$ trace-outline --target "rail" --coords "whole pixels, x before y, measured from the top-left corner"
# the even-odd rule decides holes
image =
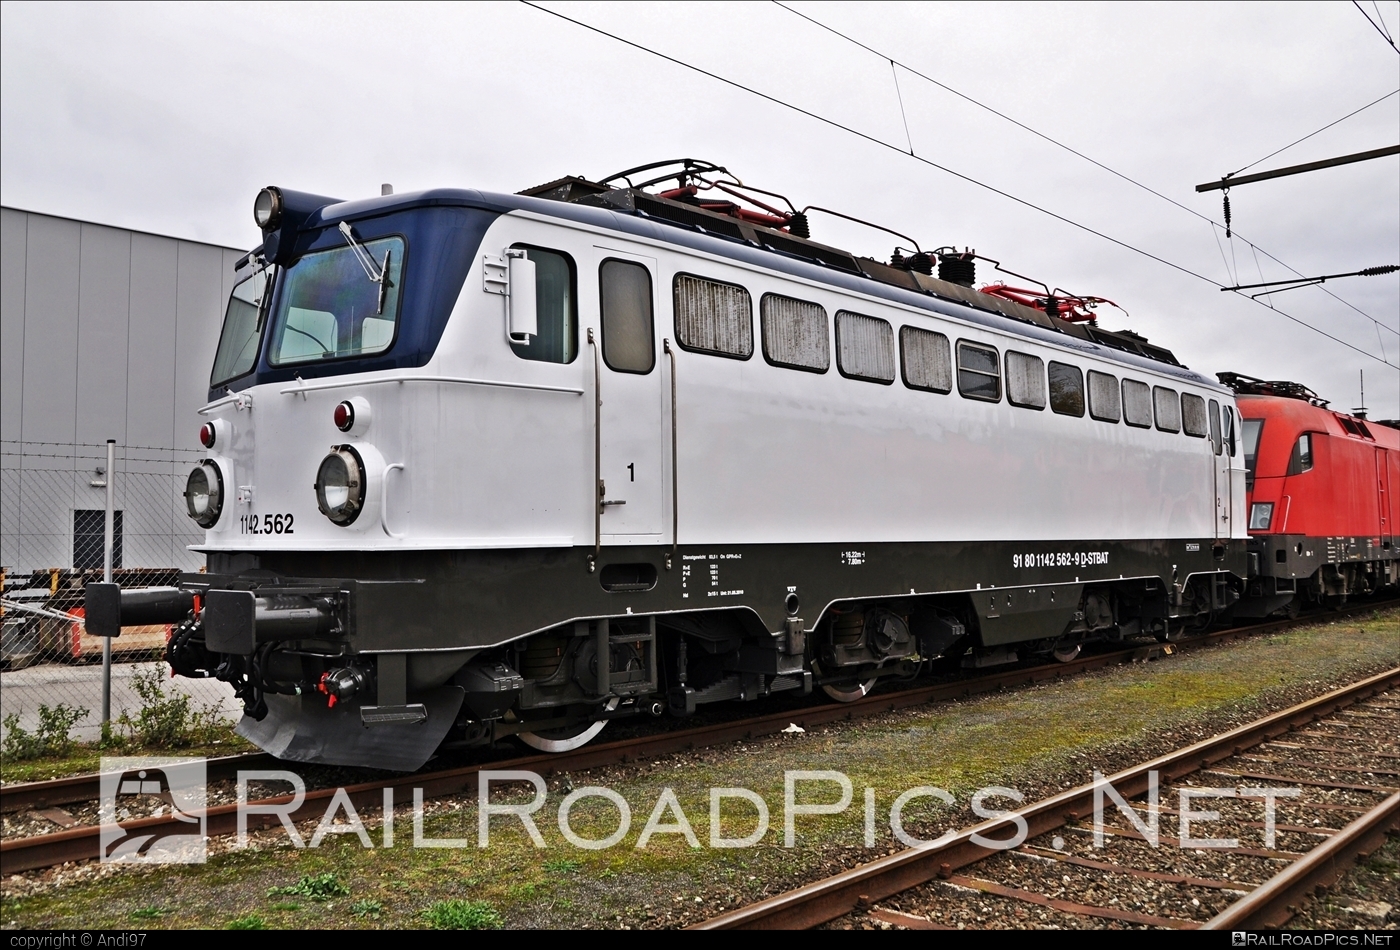
[[[953,872],[998,853],[999,849],[978,842],[1004,840],[1017,832],[1017,820],[1025,820],[1027,841],[1093,812],[1095,793],[1104,786],[1097,782],[1076,787],[1015,811],[1008,816],[991,819],[938,842],[906,850],[705,921],[692,929],[804,929],[814,927],[931,881],[952,878]],[[1234,755],[1383,691],[1400,686],[1400,666],[1107,777],[1103,781],[1127,800],[1147,792],[1154,771],[1167,783],[1198,772]],[[1384,813],[1393,824],[1400,816],[1400,807],[1388,802]],[[1268,906],[1282,906],[1273,897]],[[1326,863],[1325,854],[1313,863]]]

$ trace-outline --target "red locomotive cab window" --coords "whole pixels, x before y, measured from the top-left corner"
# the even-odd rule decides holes
[[[1297,475],[1309,471],[1313,468],[1313,433],[1304,433],[1298,437],[1291,454],[1287,471],[1287,475]]]
[[[1242,426],[1244,457],[1246,472],[1246,490],[1252,490],[1254,481],[1258,449],[1265,420],[1259,419],[1243,419]]]

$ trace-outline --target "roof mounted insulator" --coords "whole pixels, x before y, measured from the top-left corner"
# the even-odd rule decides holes
[[[975,280],[975,259],[972,255],[946,254],[939,255],[938,272],[939,279],[952,283],[972,288]]]

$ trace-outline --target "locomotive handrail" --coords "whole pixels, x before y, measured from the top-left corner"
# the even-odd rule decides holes
[[[663,349],[670,361],[671,414],[672,486],[673,537],[672,558],[667,558],[666,567],[670,568],[674,557],[678,549],[678,483],[677,460],[677,403],[676,360],[674,350],[669,339],[663,338]]]
[[[290,387],[279,390],[279,394],[292,394],[374,384],[413,382],[429,382],[502,387],[572,394],[581,396],[585,391],[581,388],[555,386],[540,384],[458,377],[421,375],[409,375],[367,380],[356,378],[338,380],[330,382]]]
[[[596,568],[596,563],[601,554],[601,520],[603,496],[601,472],[601,395],[600,382],[601,374],[598,347],[594,329],[590,327],[587,332],[587,341],[593,349],[594,361],[595,425],[595,475],[593,488],[595,517],[595,552],[590,564],[590,572]]]
[[[393,532],[388,523],[388,496],[389,474],[395,470],[403,471],[405,467],[403,463],[392,463],[385,467],[381,480],[380,518],[382,530],[392,539],[402,539],[404,535]]]
[[[231,392],[210,402],[196,411],[200,415],[205,415],[214,410],[223,406],[236,402],[238,395]]]

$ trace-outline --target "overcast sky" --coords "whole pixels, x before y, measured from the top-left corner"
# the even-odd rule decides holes
[[[867,139],[521,4],[4,4],[0,6],[0,201],[9,206],[235,246],[258,243],[250,205],[266,183],[344,198],[448,185],[511,192],[567,174],[597,177],[655,159],[695,156],[723,164],[749,183],[884,224],[929,246],[965,245],[1050,284],[1116,299],[1131,315],[1105,314],[1104,326],[1137,330],[1204,373],[1226,370],[1303,382],[1344,410],[1358,405],[1360,369],[1373,417],[1400,416],[1400,274],[1343,280],[1274,296],[1275,307],[1352,345],[1336,343],[1274,311],[1217,287],[1293,276],[1265,252],[1309,277],[1400,262],[1400,161],[1393,157],[1233,189],[1234,225],[1260,252],[1186,211],[889,62],[890,58],[1071,147],[1208,218],[1221,221],[1220,193],[1195,194],[1194,186],[1247,165],[1400,87],[1400,56],[1353,3],[1000,4],[791,3],[791,7],[883,53],[872,54],[773,3],[549,3],[548,7],[856,130]],[[1250,169],[1256,171],[1400,143],[1400,96],[1395,96]],[[892,238],[814,214],[813,238],[877,257],[889,255]],[[1193,276],[910,157],[917,155],[1209,279]],[[1363,2],[1361,7],[1400,43],[1400,2]]]

